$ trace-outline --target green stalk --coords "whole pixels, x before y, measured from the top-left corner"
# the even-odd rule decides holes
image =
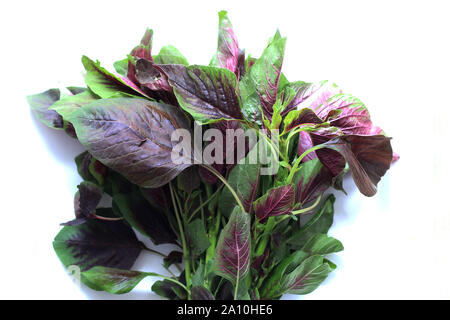
[[[237,203],[244,213],[246,211],[240,199],[235,191],[229,184],[227,181],[218,171],[211,167],[206,165],[201,164],[200,166],[201,166],[208,170],[219,178],[229,190],[235,199]]]
[[[275,221],[274,217],[270,217],[272,218],[269,218],[264,228],[263,234],[265,234],[260,241],[258,245],[255,253],[255,257],[257,257],[263,254],[264,254],[265,250],[270,239],[270,234],[272,230],[275,225]]]
[[[184,289],[185,289],[188,294],[189,294],[189,291],[187,287],[183,284],[177,280],[170,277],[165,276],[157,273],[151,272],[145,272],[145,274],[147,274],[149,276],[159,277],[168,281],[175,283],[180,286]]]
[[[201,205],[197,208],[194,211],[188,219],[188,222],[191,222],[192,218],[193,219],[197,212],[201,210],[203,213],[203,208],[218,194],[221,189],[220,187],[211,195],[210,195],[206,201],[201,203]],[[201,198],[201,195],[200,196]]]
[[[322,195],[320,195],[313,204],[309,207],[293,211],[292,210],[292,215],[299,215],[310,211],[316,207],[319,204],[322,197]],[[282,217],[278,222],[279,223],[291,217],[289,216],[291,215],[286,215]]]
[[[287,183],[290,184],[292,181],[294,175],[298,168],[298,167],[305,156],[312,152],[323,148],[327,146],[324,145],[322,144],[320,145],[319,145],[312,147],[301,154],[300,157],[296,159],[289,174],[287,179]]]
[[[186,287],[190,289],[191,283],[191,276],[189,258],[189,254],[184,233],[183,226],[178,209],[177,201],[176,201],[172,184],[172,182],[169,182],[170,191],[177,221],[180,233],[180,237],[182,242],[183,254],[185,265],[185,269]],[[188,293],[190,295],[189,290]]]

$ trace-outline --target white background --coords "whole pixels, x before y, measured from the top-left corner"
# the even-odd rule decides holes
[[[154,28],[154,53],[163,45],[173,44],[187,57],[190,63],[207,64],[216,49],[218,10],[227,9],[241,47],[254,56],[258,56],[277,27],[288,39],[283,70],[290,80],[316,81],[327,79],[339,84],[343,90],[360,98],[369,108],[374,122],[394,138],[391,143],[401,158],[380,182],[378,195],[367,199],[359,193],[350,178],[344,182],[349,195],[337,194],[335,221],[330,233],[344,243],[345,251],[332,257],[339,267],[319,289],[302,299],[413,299],[450,298],[450,222],[448,180],[449,115],[450,31],[449,8],[444,1],[241,1],[124,1],[28,2],[9,1],[2,4],[0,24],[1,40],[1,100],[0,261],[0,298],[53,299],[91,299],[130,298],[157,299],[150,291],[151,279],[143,281],[135,292],[117,297],[85,288],[79,289],[71,281],[53,251],[51,243],[60,228],[58,224],[73,217],[73,195],[79,180],[73,159],[82,149],[76,141],[39,123],[29,111],[25,96],[53,87],[83,84],[81,58],[83,53],[107,66],[124,57],[138,43],[146,27]],[[160,271],[160,259],[142,254],[135,267],[140,270]]]

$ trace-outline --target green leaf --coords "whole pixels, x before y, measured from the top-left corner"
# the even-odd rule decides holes
[[[230,217],[228,222],[222,231],[217,245],[213,263],[213,269],[216,274],[228,280],[236,287],[238,287],[240,282],[245,278],[250,268],[250,250],[251,246],[250,227],[251,222],[249,214],[243,211],[240,207],[235,207]]]
[[[192,286],[201,286],[204,284],[205,276],[205,266],[202,260],[200,260],[199,265],[196,270],[192,278]]]
[[[100,66],[100,62],[95,62],[85,56],[82,57],[82,62],[87,72],[85,79],[87,86],[97,95],[104,99],[121,96],[131,96],[135,95],[147,97],[137,86],[126,78],[121,78],[107,71],[107,70]]]
[[[60,99],[60,89],[51,89],[44,92],[38,94],[27,96],[27,100],[32,110],[40,121],[46,125],[51,128],[58,129],[63,129],[63,120],[61,116],[55,111],[50,109],[51,106]]]
[[[325,234],[316,234],[311,237],[302,248],[302,251],[307,252],[311,255],[324,255],[341,251],[344,249],[342,243],[338,240],[332,237],[330,237]]]
[[[126,76],[128,71],[128,66],[129,60],[130,59],[127,58],[114,62],[113,66],[117,73],[123,76]]]
[[[282,278],[286,273],[286,271],[290,266],[294,266],[293,269],[301,263],[308,255],[308,254],[302,251],[297,251],[282,260],[270,273],[266,278],[262,286],[259,290],[262,299],[272,299],[280,297],[281,284],[280,282]]]
[[[180,174],[177,178],[177,185],[179,189],[189,194],[193,192],[196,189],[200,187],[200,176],[198,171],[198,167],[194,166],[186,169],[182,172]]]
[[[293,271],[282,278],[281,283],[282,293],[287,293],[303,295],[313,291],[324,281],[332,270],[329,264],[325,262],[322,256],[315,255],[308,258],[299,266]]]
[[[109,268],[100,266],[97,266],[81,273],[82,277],[87,280],[86,285],[97,291],[105,291],[114,294],[122,294],[130,292],[141,280],[150,275],[157,275],[151,273],[113,268]]]
[[[195,65],[187,67],[180,65],[154,65],[158,68],[167,76],[169,83],[173,88],[174,92],[181,107],[186,111],[192,115],[195,120],[203,124],[217,121],[223,119],[227,120],[242,119],[241,104],[237,91],[237,79],[234,73],[226,69]]]
[[[171,45],[167,46],[162,47],[158,55],[154,57],[154,62],[158,64],[179,64],[183,65],[188,66],[189,64],[186,58],[182,55],[178,49]]]
[[[302,248],[305,244],[313,235],[318,234],[326,234],[331,226],[333,222],[333,217],[334,211],[333,206],[335,199],[334,195],[330,194],[324,203],[321,208],[310,221],[295,232],[287,239],[287,243],[291,245],[294,248]]]
[[[190,252],[193,257],[197,257],[203,253],[210,246],[210,242],[204,226],[204,222],[200,219],[195,219],[186,226],[186,236],[188,243],[190,247]]]
[[[191,155],[184,152],[182,157],[174,161],[172,151],[174,147],[185,146],[184,150],[190,150],[190,141],[183,140],[179,143],[171,139],[174,131],[178,129],[189,129],[189,125],[183,113],[176,107],[143,99],[125,98],[115,98],[98,100],[71,113],[68,119],[74,126],[79,140],[90,153],[98,160],[110,168],[118,172],[135,184],[145,187],[155,188],[165,184],[174,178],[186,168],[192,165]]]
[[[129,270],[131,268],[142,250],[142,246],[136,237],[132,229],[127,226],[121,221],[88,220],[84,224],[73,226],[67,226],[62,229],[54,239],[53,246],[56,253],[63,264],[67,267],[73,265],[78,266],[82,272],[94,267],[99,266],[116,268]]]
[[[246,119],[251,122],[262,126],[262,116],[259,97],[254,85],[254,83],[250,75],[250,72],[247,72],[246,74],[239,83],[239,91],[242,103],[242,111]]]
[[[70,86],[66,88],[71,92],[72,95],[76,95],[86,91],[87,89],[88,91],[88,89],[84,87]]]
[[[254,119],[257,112],[255,107],[256,105],[256,96],[258,96],[260,101],[261,107],[266,116],[271,115],[277,97],[279,82],[281,75],[281,68],[283,62],[286,38],[281,38],[278,32],[277,33],[262,54],[260,58],[256,60],[254,64],[244,78],[240,87],[244,108],[244,113],[249,119]],[[285,81],[283,79],[283,85],[286,85]]]
[[[231,171],[228,177],[228,182],[235,191],[243,204],[247,212],[250,212],[253,202],[257,196],[261,165],[259,163],[253,164],[250,160],[258,154],[258,149],[256,145],[243,160],[241,160]],[[231,193],[228,188],[224,188],[219,197],[219,209],[223,216],[228,217],[236,204],[236,200]]]
[[[166,298],[170,300],[187,300],[187,294],[185,289],[178,284],[175,283],[166,279],[161,281],[156,281],[151,288],[153,292],[162,297]]]
[[[100,98],[90,90],[86,90],[80,93],[70,96],[65,97],[53,104],[50,108],[50,110],[54,110],[66,120],[69,115],[80,108]]]

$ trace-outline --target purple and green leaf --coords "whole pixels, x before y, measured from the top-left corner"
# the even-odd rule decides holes
[[[55,111],[49,108],[60,99],[60,89],[50,89],[46,91],[38,94],[27,96],[27,100],[32,110],[40,121],[46,125],[51,128],[58,129],[62,129],[64,126],[62,117]]]
[[[82,62],[87,72],[85,77],[85,81],[87,85],[95,94],[104,99],[113,97],[124,96],[142,96],[147,97],[147,95],[135,84],[127,78],[122,78],[111,73],[102,67],[101,67],[99,61],[95,62],[85,56],[82,57]]]
[[[80,93],[65,97],[58,101],[53,104],[49,109],[56,111],[60,115],[61,115],[64,120],[73,112],[78,109],[86,105],[99,99],[99,97],[92,92],[92,91],[88,89]]]
[[[173,89],[179,103],[182,108],[193,116],[193,118],[203,124],[217,121],[222,119],[229,120],[239,120],[243,118],[241,111],[241,103],[237,91],[237,80],[236,75],[226,69],[202,66],[164,65],[155,66],[164,73]]]
[[[250,251],[251,247],[250,226],[251,223],[249,214],[243,211],[239,207],[235,207],[230,217],[228,222],[222,231],[217,245],[213,263],[213,269],[216,274],[228,280],[236,287],[238,287],[240,282],[245,278],[249,270],[250,264]]]
[[[129,292],[134,289],[139,282],[148,276],[157,275],[152,273],[114,268],[99,266],[97,266],[81,273],[82,278],[84,283],[92,289],[99,291],[105,291],[112,294],[124,294]]]
[[[277,216],[281,215],[288,214],[292,211],[294,204],[295,197],[294,194],[294,188],[290,185],[283,185],[285,186],[276,187],[271,189],[264,195],[255,201],[253,205],[255,214],[259,221],[263,221],[272,216]]]
[[[332,270],[329,264],[325,262],[323,257],[319,255],[315,255],[308,258],[304,261],[295,269],[290,273],[284,276],[281,280],[280,286],[281,288],[280,296],[285,293],[299,294],[302,295],[307,294],[315,290],[327,277]]]
[[[240,52],[238,42],[235,34],[232,28],[232,25],[227,15],[227,11],[220,11],[219,14],[219,26],[218,43],[218,47],[216,56],[212,59],[211,65],[214,66],[227,69],[233,72],[239,79],[239,60]]]
[[[331,185],[333,177],[330,171],[316,158],[305,162],[301,165],[301,169],[299,171],[294,177],[293,182],[295,186],[295,203],[302,207],[306,204],[314,200],[325,192]]]

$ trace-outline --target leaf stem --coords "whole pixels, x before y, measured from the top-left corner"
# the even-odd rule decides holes
[[[298,167],[305,156],[309,154],[310,153],[323,148],[327,146],[324,145],[322,144],[320,145],[314,146],[307,150],[302,153],[299,158],[296,159],[288,176],[287,181],[288,184],[291,183],[295,173],[297,171]]]
[[[189,294],[189,291],[187,287],[183,284],[177,280],[167,276],[162,275],[157,273],[151,272],[145,272],[146,275],[151,276],[160,277],[164,279],[172,282],[180,286]]]
[[[200,166],[201,166],[208,170],[219,178],[229,190],[235,199],[237,203],[244,213],[246,211],[240,199],[235,191],[230,185],[224,177],[216,170],[212,167],[208,166],[209,165],[200,164]]]
[[[263,254],[264,254],[266,248],[270,238],[270,234],[272,230],[275,225],[275,219],[274,217],[270,217],[267,222],[264,228],[263,235],[264,235],[260,241],[258,245],[255,253],[255,257],[257,257]]]
[[[191,284],[191,276],[190,269],[189,254],[186,242],[185,235],[183,230],[183,226],[178,209],[177,202],[175,198],[172,182],[169,182],[169,186],[176,217],[180,233],[181,243],[182,241],[183,254],[185,265],[185,272],[186,284],[187,288],[189,288]]]
[[[313,209],[319,204],[322,197],[322,195],[320,195],[313,204],[309,207],[298,210],[292,211],[292,215],[299,215],[307,212],[312,210]],[[279,223],[291,217],[289,216],[291,215],[285,215],[285,216],[281,218],[278,222]]]
[[[192,222],[191,221],[198,211],[202,210],[203,211],[204,206],[210,202],[219,192],[221,189],[221,187],[220,187],[210,196],[209,196],[207,200],[201,203],[201,205],[194,210],[194,211],[188,219],[187,221],[190,222]],[[201,195],[200,196],[201,198]]]
[[[125,219],[122,217],[118,217],[114,218],[112,217],[108,217],[100,216],[94,213],[91,215],[96,219],[107,221],[119,221]]]

